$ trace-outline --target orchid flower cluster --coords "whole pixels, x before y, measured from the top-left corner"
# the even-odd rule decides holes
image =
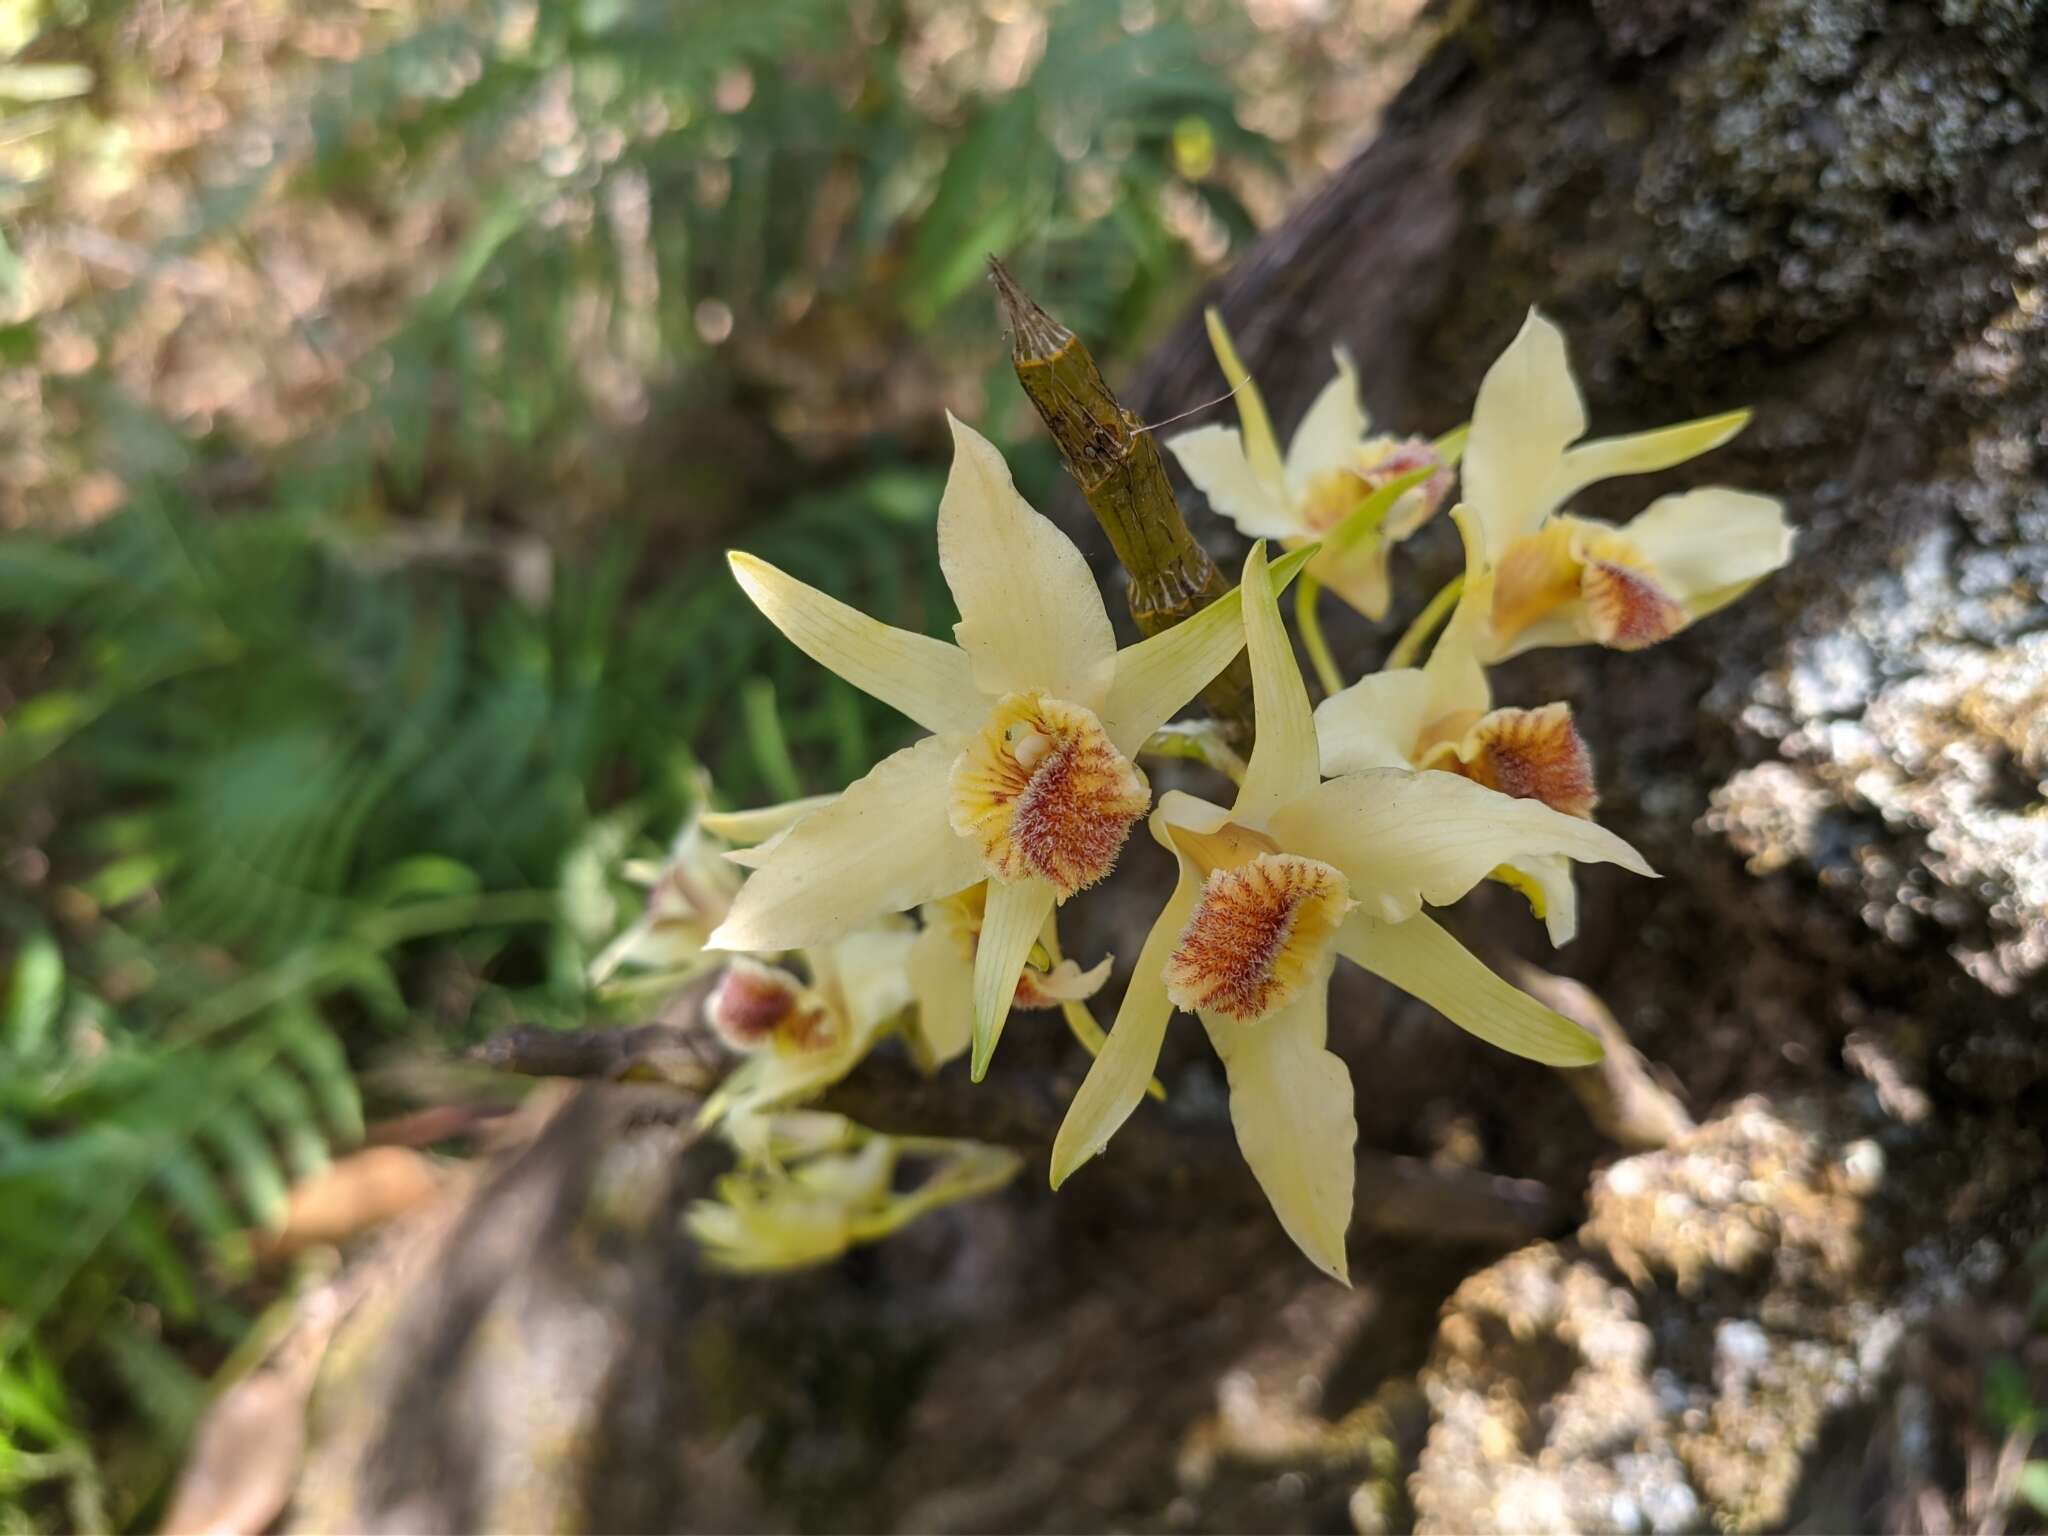
[[[1719,487],[1663,498],[1620,528],[1561,510],[1594,480],[1673,467],[1732,438],[1746,412],[1593,442],[1559,330],[1534,312],[1481,384],[1468,432],[1433,441],[1372,436],[1346,356],[1282,453],[1263,404],[1218,321],[1210,331],[1238,404],[1239,428],[1204,427],[1167,443],[1210,504],[1255,540],[1236,590],[1175,627],[1121,650],[1081,551],[1019,495],[996,448],[955,420],[953,466],[937,513],[938,557],[961,616],[952,643],[883,625],[748,554],[730,556],[734,576],[762,613],[811,658],[905,715],[928,733],[837,795],[702,819],[749,876],[698,875],[710,897],[681,941],[731,956],[705,1011],[711,1028],[746,1059],[705,1106],[743,1154],[734,1194],[696,1224],[722,1249],[749,1249],[756,1267],[804,1261],[892,1227],[885,1137],[789,1122],[789,1109],[841,1078],[897,1023],[930,1071],[962,1055],[979,1083],[1013,1009],[1056,1006],[1095,1056],[1051,1148],[1054,1187],[1102,1151],[1142,1102],[1175,1013],[1194,1014],[1224,1066],[1238,1144],[1286,1232],[1315,1264],[1342,1281],[1356,1161],[1352,1077],[1326,1044],[1328,981],[1339,958],[1380,976],[1502,1050],[1559,1067],[1599,1060],[1595,1038],[1498,977],[1432,916],[1491,877],[1522,891],[1558,945],[1577,927],[1572,864],[1604,862],[1650,877],[1641,855],[1595,821],[1595,772],[1567,703],[1496,707],[1485,667],[1529,648],[1587,643],[1634,650],[1667,638],[1731,600],[1790,558],[1790,534],[1777,501]],[[1278,596],[1297,577],[1379,618],[1391,605],[1390,555],[1446,502],[1455,474],[1465,573],[1427,612],[1449,621],[1422,665],[1405,640],[1389,668],[1335,689],[1314,709],[1280,615]],[[1086,1007],[1111,967],[1061,957],[1057,909],[1110,874],[1140,821],[1178,869],[1105,1038]],[[1227,805],[1175,790],[1156,796],[1137,758],[1241,649],[1253,675],[1256,737]],[[938,1190],[984,1188],[1002,1155],[964,1143],[949,1150],[971,1170]],[[822,1173],[774,1175],[791,1140],[843,1160]]]

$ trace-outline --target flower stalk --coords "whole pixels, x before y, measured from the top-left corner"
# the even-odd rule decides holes
[[[1454,608],[1464,588],[1466,576],[1461,572],[1445,583],[1410,624],[1390,652],[1384,664],[1384,670],[1396,670],[1416,666],[1424,646]]]

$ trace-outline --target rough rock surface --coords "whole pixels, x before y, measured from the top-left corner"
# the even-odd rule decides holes
[[[1824,1432],[1858,1423],[1864,1450],[1879,1407],[1897,1395],[1907,1333],[1930,1328],[1970,1282],[1996,1280],[2004,1261],[1997,1246],[1958,1253],[1940,1236],[1900,1249],[1928,1202],[1959,1226],[1982,1220],[2031,1187],[2030,1219],[2044,1215],[2039,1140],[2004,1124],[1996,1133],[2008,1159],[1960,1186],[1945,1182],[1956,1170],[1922,1161],[1930,1138],[1889,1118],[1872,1098],[1846,1116],[1840,1103],[1746,1099],[1671,1148],[1614,1163],[1593,1182],[1589,1215],[1574,1243],[1532,1245],[1469,1278],[1449,1301],[1423,1381],[1433,1419],[1413,1484],[1420,1531],[1755,1530],[1863,1528],[1877,1502],[1861,1476],[1842,1488],[1817,1476]],[[1893,1468],[1868,1468],[1888,1492]]]
[[[2048,1120],[2048,727],[2048,433],[2048,10],[2014,0],[1660,0],[1644,4],[1487,1],[1444,9],[1453,29],[1356,160],[1243,262],[1218,296],[1281,424],[1291,424],[1348,344],[1377,415],[1404,431],[1448,428],[1532,302],[1566,327],[1598,431],[1626,431],[1751,403],[1757,423],[1704,472],[1786,496],[1800,558],[1740,605],[1649,653],[1539,652],[1500,674],[1503,703],[1572,698],[1599,763],[1603,814],[1667,876],[1647,889],[1603,869],[1584,880],[1585,932],[1555,963],[1597,992],[1702,1123],[1672,1147],[1616,1162],[1561,1082],[1354,978],[1339,985],[1331,1037],[1358,1075],[1362,1156],[1396,1153],[1543,1181],[1584,1223],[1534,1247],[1357,1229],[1347,1296],[1294,1259],[1231,1149],[1219,1074],[1192,1031],[1177,1031],[1161,1067],[1172,1094],[1054,1199],[1036,1162],[1011,1190],[821,1273],[743,1287],[701,1277],[672,1220],[704,1165],[646,1126],[611,1130],[658,1155],[590,1151],[605,1116],[585,1114],[541,1171],[507,1169],[468,1220],[480,1240],[511,1192],[530,1189],[519,1241],[438,1249],[376,1326],[367,1312],[337,1348],[367,1387],[349,1425],[317,1416],[300,1522],[428,1529],[496,1522],[583,1527],[1197,1530],[1955,1528],[1988,1516],[1986,1381],[2003,1368],[2048,1402],[2048,1351],[2028,1332],[2029,1246],[2048,1223],[2040,1129]],[[975,1113],[1040,1156],[1082,1063],[1056,1033],[1014,1025]],[[1155,421],[1214,397],[1214,368],[1193,318],[1163,345],[1130,403]],[[1452,569],[1454,540],[1439,527],[1402,551],[1410,606]],[[1625,517],[1688,473],[1589,493],[1585,510]],[[1102,932],[1130,933],[1146,917],[1128,885],[1090,898]],[[1503,899],[1464,918],[1532,943],[1534,928]],[[559,1376],[533,1370],[556,1326],[581,1342]],[[633,1200],[595,1197],[614,1156],[639,1169]],[[1332,636],[1362,660],[1385,638],[1338,619]]]

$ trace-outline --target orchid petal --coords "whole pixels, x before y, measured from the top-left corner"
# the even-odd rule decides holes
[[[1327,1050],[1327,977],[1313,983],[1296,1002],[1254,1023],[1240,1023],[1214,1013],[1201,1016],[1229,1079],[1231,1114],[1240,1149],[1286,1231],[1308,1257],[1340,1283],[1349,1284],[1345,1237],[1354,1204],[1356,1127],[1352,1079],[1343,1061]]]
[[[1296,429],[1288,447],[1284,468],[1285,482],[1291,498],[1299,501],[1315,477],[1329,470],[1353,468],[1368,427],[1368,419],[1360,403],[1357,372],[1348,350],[1337,348],[1332,350],[1337,372],[1312,403]]]
[[[747,870],[756,870],[767,866],[793,827],[786,827],[761,842],[748,847],[735,848],[726,852],[723,856],[726,861]]]
[[[1241,358],[1218,310],[1212,306],[1204,311],[1205,326],[1214,353],[1232,393],[1243,430],[1243,450],[1254,474],[1264,483],[1277,489],[1285,485],[1281,453],[1262,394]]]
[[[1268,580],[1264,545],[1255,544],[1247,560],[1239,590],[1250,593],[1244,604],[1245,631],[1253,679],[1257,737],[1233,811],[1236,819],[1258,827],[1274,809],[1306,793],[1320,778],[1316,734],[1308,696]]]
[[[947,819],[947,776],[962,747],[959,737],[933,736],[886,758],[827,806],[813,812],[780,837],[765,863],[743,884],[726,919],[707,941],[707,948],[772,952],[822,943],[852,930],[880,913],[901,911],[959,890],[984,877],[978,845],[954,833]]]
[[[1488,622],[1493,588],[1489,577],[1474,583],[1468,574],[1466,586],[1422,669],[1427,687],[1429,713],[1424,724],[1460,717],[1482,715],[1492,708],[1492,692],[1478,654]],[[1481,557],[1476,525],[1461,506],[1453,514],[1465,546],[1469,573]]]
[[[1578,918],[1577,893],[1570,860],[1562,855],[1526,855],[1495,871],[1495,877],[1514,887],[1529,900],[1533,911],[1545,924],[1547,936],[1553,947],[1562,947],[1575,937]]]
[[[1179,881],[1146,938],[1112,1028],[1069,1107],[1052,1148],[1050,1181],[1055,1189],[1105,1147],[1145,1095],[1173,1010],[1162,979],[1165,966],[1200,893],[1202,881],[1183,860]]]
[[[860,928],[813,952],[814,986],[835,991],[846,1015],[857,1031],[871,1032],[901,1012],[914,1002],[908,967],[917,931],[906,919],[891,916],[879,924]]]
[[[1604,1052],[1597,1038],[1500,978],[1430,917],[1418,916],[1388,924],[1355,913],[1338,933],[1339,953],[1431,1006],[1461,1028],[1512,1054],[1556,1066],[1583,1066],[1600,1060]]]
[[[705,1127],[813,1097],[846,1076],[869,1052],[885,1025],[909,1003],[911,994],[905,973],[914,933],[907,925],[857,932],[829,950],[812,952],[810,958],[818,974],[815,995],[830,1010],[835,1029],[825,1044],[809,1050],[786,1050],[771,1046],[747,1057],[719,1086],[699,1111],[698,1123]]]
[[[1495,638],[1485,656],[1489,664],[1497,664],[1534,650],[1599,643],[1583,601],[1574,600],[1518,630],[1503,642]]]
[[[850,1033],[844,1040],[824,1049],[798,1053],[769,1050],[748,1057],[724,1079],[699,1112],[698,1124],[706,1128],[724,1121],[807,1100],[844,1078],[865,1055],[872,1042],[870,1035]]]
[[[956,934],[936,922],[924,928],[913,943],[908,960],[909,977],[918,1007],[916,1034],[925,1068],[932,1071],[966,1052],[971,1041],[973,1013],[973,968]]]
[[[1182,851],[1169,829],[1177,827],[1203,834],[1214,833],[1232,820],[1233,812],[1200,797],[1181,790],[1169,790],[1159,796],[1148,822],[1148,829],[1156,842],[1178,859]]]
[[[1624,534],[1652,565],[1660,584],[1696,619],[1736,598],[1764,576],[1788,563],[1794,538],[1779,500],[1715,486],[1659,499],[1625,527]]]
[[[838,798],[837,793],[806,797],[757,808],[718,812],[708,811],[699,816],[699,826],[737,846],[763,842],[794,825],[806,815],[831,803]]]
[[[972,665],[974,684],[987,695],[1040,691],[1094,710],[1102,704],[1114,672],[1115,638],[1100,593],[1082,553],[1058,527],[1031,508],[1015,490],[1009,468],[992,443],[950,415],[955,454],[937,518],[940,565],[963,618],[954,632]]]
[[[1390,605],[1390,540],[1382,534],[1375,534],[1342,550],[1327,543],[1319,553],[1310,571],[1316,580],[1365,617],[1376,620],[1384,618]]]
[[[1054,906],[1058,892],[1048,880],[1031,878],[1007,883],[991,881],[975,959],[973,994],[974,1007],[971,1076],[976,1083],[982,1081],[1014,1000],[1018,978]]]
[[[1105,730],[1119,751],[1130,756],[1163,724],[1230,663],[1244,644],[1241,589],[1234,589],[1188,619],[1117,653],[1115,678],[1100,717]],[[1298,550],[1283,557],[1269,567],[1269,584],[1277,599],[1312,556],[1313,550]]]
[[[1232,520],[1247,537],[1286,537],[1302,535],[1306,526],[1277,481],[1262,478],[1248,458],[1239,429],[1211,424],[1165,440],[1190,482],[1207,498],[1213,511]]]
[[[1586,485],[1612,477],[1653,472],[1672,467],[1724,445],[1748,425],[1752,412],[1739,410],[1658,429],[1583,443],[1568,449],[1544,495],[1548,508],[1558,507]]]
[[[1625,840],[1587,820],[1561,813],[1535,800],[1512,798],[1451,773],[1373,769],[1326,781],[1272,815],[1267,828],[1286,849],[1329,861],[1344,872],[1363,911],[1392,923],[1414,916],[1424,903],[1441,906],[1457,900],[1499,865],[1533,854],[1563,854],[1582,862],[1608,862],[1653,878],[1651,869]]]
[[[1404,668],[1366,676],[1318,705],[1313,714],[1323,768],[1335,775],[1376,768],[1406,768],[1423,729],[1436,715],[1422,669]]]
[[[1563,334],[1533,308],[1514,340],[1489,369],[1479,388],[1462,463],[1466,502],[1475,508],[1484,528],[1487,558],[1494,561],[1513,537],[1532,531],[1549,509],[1542,495],[1558,472],[1563,451],[1585,433],[1587,424],[1583,401],[1570,371]]]
[[[808,657],[935,733],[974,728],[987,708],[975,687],[968,657],[958,647],[932,637],[885,625],[750,554],[734,551],[727,558],[737,583],[765,617]]]

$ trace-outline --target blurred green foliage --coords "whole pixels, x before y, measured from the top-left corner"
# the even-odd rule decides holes
[[[999,253],[1114,358],[1199,278],[1195,247],[1250,231],[1231,176],[1275,172],[1273,149],[1240,125],[1228,62],[1250,37],[1234,6],[761,0],[216,7],[21,0],[1,12],[0,389],[9,404],[7,536],[0,544],[0,943],[0,1526],[126,1528],[152,1519],[210,1387],[247,1366],[250,1321],[296,1282],[252,1260],[251,1234],[280,1221],[291,1187],[405,1101],[363,1073],[378,1061],[445,1053],[511,1022],[584,1023],[584,965],[624,899],[604,874],[631,840],[653,848],[684,813],[698,762],[736,803],[841,784],[906,738],[906,724],[794,655],[730,591],[718,549],[736,543],[901,624],[939,629],[951,618],[928,533],[942,479],[940,406],[972,410],[1002,368],[981,263]]]

